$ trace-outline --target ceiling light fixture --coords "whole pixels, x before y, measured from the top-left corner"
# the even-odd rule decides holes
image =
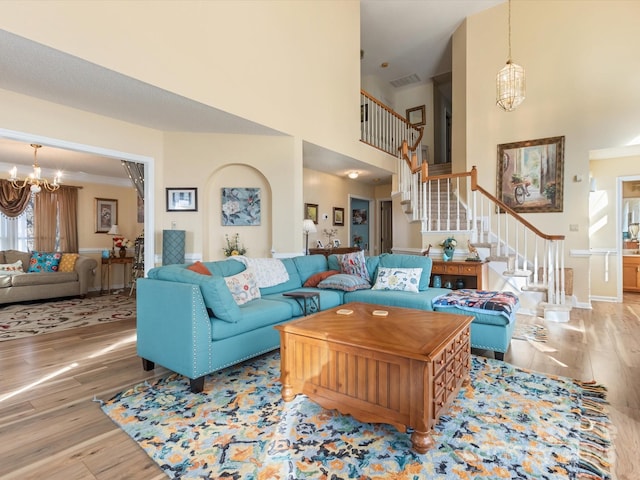
[[[348,177],[352,179],[354,179],[358,178],[359,174],[360,173],[356,171],[352,171],[348,173]]]
[[[508,112],[515,110],[525,99],[526,84],[525,77],[525,72],[523,67],[512,62],[511,57],[511,0],[509,0],[508,7],[508,59],[506,64],[498,73],[496,77],[496,102],[499,107]]]
[[[49,191],[55,191],[60,187],[61,173],[60,171],[57,172],[52,183],[45,179],[41,179],[41,170],[37,160],[37,150],[43,146],[35,143],[30,146],[34,148],[34,157],[33,172],[23,180],[19,180],[17,177],[17,168],[15,165],[10,171],[10,176],[9,180],[14,188],[19,190],[29,186],[30,190],[32,194],[37,194],[44,188]]]

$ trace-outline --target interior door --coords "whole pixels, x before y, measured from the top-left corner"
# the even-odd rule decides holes
[[[388,201],[382,201],[380,205],[380,253],[392,253],[393,241],[392,218],[392,202],[387,200]]]

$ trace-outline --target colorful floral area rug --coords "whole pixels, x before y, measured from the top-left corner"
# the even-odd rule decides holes
[[[0,341],[13,339],[59,331],[130,318],[135,318],[136,312],[136,302],[134,297],[114,295],[101,296],[15,304],[0,307]]]
[[[192,395],[186,378],[175,374],[152,384],[140,384],[101,404],[103,411],[138,443],[170,478],[181,479],[438,479],[584,479],[609,478],[607,458],[610,449],[609,420],[605,411],[604,388],[591,385],[581,385],[568,378],[552,377],[519,369],[503,362],[474,356],[470,386],[463,388],[446,416],[442,416],[432,435],[436,446],[423,456],[411,450],[410,434],[400,432],[390,425],[361,423],[349,416],[323,409],[302,394],[289,403],[281,399],[279,376],[279,354],[275,352],[207,376],[204,393]]]

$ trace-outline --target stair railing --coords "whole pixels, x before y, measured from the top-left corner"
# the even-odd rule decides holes
[[[473,245],[490,248],[489,260],[500,260],[507,263],[507,268],[503,275],[526,278],[526,284],[522,289],[546,292],[548,305],[567,305],[564,245],[565,235],[550,235],[541,231],[503,202],[477,183],[477,170],[475,165],[470,172],[430,176],[426,162],[418,166],[412,159],[409,148],[403,148],[399,167],[400,176],[411,175],[413,181],[409,182],[405,179],[399,184],[412,186],[409,190],[411,198],[403,203],[411,208],[412,219],[421,221],[423,234],[434,231],[467,232]],[[420,188],[415,188],[415,182],[420,183]]]
[[[419,146],[422,139],[423,129],[412,125],[401,115],[366,92],[361,89],[361,141],[369,145],[397,157],[404,141],[413,146],[420,157],[422,151]]]

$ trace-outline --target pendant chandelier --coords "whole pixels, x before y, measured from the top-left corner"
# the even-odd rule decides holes
[[[47,190],[52,192],[56,190],[60,187],[61,173],[60,171],[57,172],[51,184],[47,179],[41,178],[41,170],[37,160],[37,150],[43,146],[35,143],[30,145],[34,148],[34,157],[33,172],[23,180],[17,179],[17,167],[15,166],[11,169],[9,180],[14,188],[20,190],[29,187],[32,194],[37,194],[44,188]]]
[[[526,84],[525,77],[525,72],[523,67],[512,62],[511,57],[511,0],[509,0],[508,7],[509,7],[508,22],[508,59],[506,64],[498,73],[496,77],[496,101],[497,105],[507,112],[515,110],[525,99]]]

